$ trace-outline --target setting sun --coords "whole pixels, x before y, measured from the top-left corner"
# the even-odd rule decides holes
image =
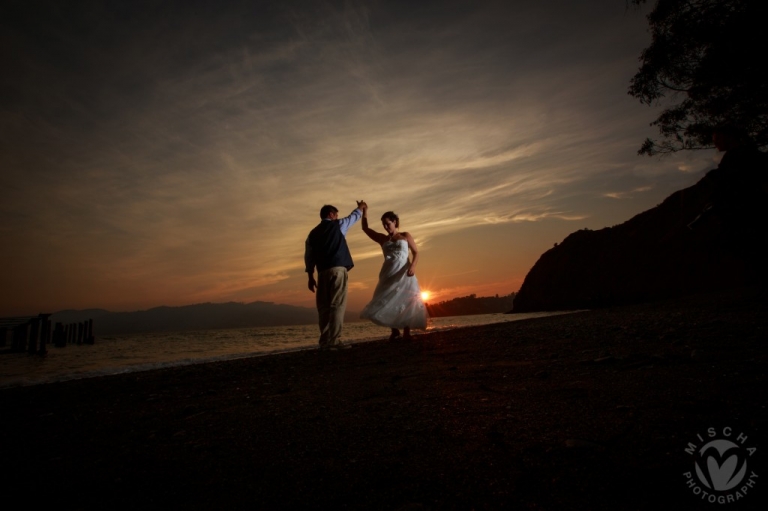
[[[430,292],[428,291],[422,291],[421,294],[421,299],[424,301],[428,300],[430,296]]]

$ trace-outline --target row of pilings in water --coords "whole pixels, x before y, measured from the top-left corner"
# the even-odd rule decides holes
[[[47,352],[47,346],[51,344],[56,347],[64,347],[69,344],[95,344],[95,339],[93,333],[93,320],[91,319],[82,322],[66,324],[56,322],[54,329],[49,318],[52,314],[40,314],[36,317],[24,318],[6,318],[0,325],[0,347],[6,346],[9,331],[11,341],[10,352],[25,352],[43,355]]]

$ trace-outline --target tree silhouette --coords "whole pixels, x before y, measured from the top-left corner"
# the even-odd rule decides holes
[[[711,132],[714,126],[726,124],[740,127],[759,148],[768,145],[768,67],[765,63],[768,55],[768,39],[765,35],[767,17],[765,0],[658,0],[647,18],[653,42],[640,55],[641,66],[631,81],[628,93],[648,105],[663,104],[666,108],[651,125],[658,126],[661,140],[646,139],[638,152],[649,156],[686,150],[712,147]],[[629,0],[638,7],[647,0]]]

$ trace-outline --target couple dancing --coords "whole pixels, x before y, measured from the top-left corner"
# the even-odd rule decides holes
[[[425,329],[427,324],[427,312],[421,297],[415,270],[418,259],[418,250],[410,233],[399,231],[399,218],[391,211],[382,214],[381,221],[386,234],[377,232],[369,227],[367,215],[368,207],[364,201],[358,201],[356,209],[347,217],[339,219],[337,207],[324,205],[320,210],[321,223],[310,232],[305,244],[305,269],[308,275],[308,289],[315,293],[321,333],[319,343],[321,349],[342,349],[347,347],[340,340],[346,306],[348,273],[354,265],[346,241],[346,235],[350,227],[362,218],[362,228],[366,235],[382,247],[384,259],[372,300],[366,305],[361,314],[361,318],[370,320],[379,325],[391,328],[390,341],[400,337],[400,329],[403,329],[403,339],[410,340],[410,328]],[[318,272],[317,281],[314,276],[315,266]],[[409,249],[414,255],[409,262]]]

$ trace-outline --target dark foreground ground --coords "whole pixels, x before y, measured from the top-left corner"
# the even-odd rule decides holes
[[[0,483],[6,504],[15,500],[32,509],[47,503],[62,509],[364,509],[378,510],[583,509],[766,509],[768,490],[768,422],[766,381],[768,301],[750,290],[423,335],[410,343],[366,343],[341,352],[311,351],[21,388],[0,390]],[[757,476],[745,497],[732,504],[709,504],[693,494],[683,474],[694,470],[694,459],[684,449],[712,427],[748,437],[745,446],[758,448],[746,463]]]

